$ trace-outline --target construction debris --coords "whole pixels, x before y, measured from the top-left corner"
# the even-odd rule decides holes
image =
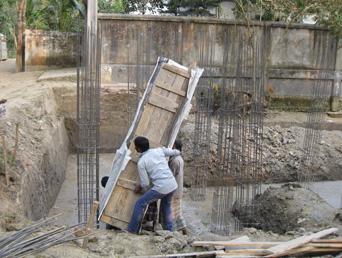
[[[192,246],[197,247],[216,247],[221,246],[222,250],[226,250],[224,253],[220,253],[215,257],[233,257],[237,256],[244,257],[282,257],[292,255],[313,254],[318,255],[322,254],[342,252],[342,238],[330,239],[319,239],[321,238],[339,231],[337,228],[330,228],[310,235],[304,236],[285,242],[266,242],[234,241],[194,241]]]
[[[82,237],[75,236],[74,232],[78,230],[82,227],[82,224],[66,227],[68,226],[63,226],[54,228],[43,233],[41,229],[44,227],[51,226],[52,223],[56,221],[58,215],[47,219],[44,219],[32,225],[18,231],[8,236],[3,237],[0,241],[0,257],[4,258],[9,257],[21,257],[40,252],[52,246],[56,245],[81,238]]]

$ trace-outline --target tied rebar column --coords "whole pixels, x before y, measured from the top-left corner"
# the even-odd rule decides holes
[[[196,36],[198,38],[197,55],[198,53],[197,59],[201,67],[206,67],[204,76],[200,79],[199,84],[195,93],[196,104],[195,107],[195,124],[193,140],[193,147],[192,151],[193,159],[193,163],[192,168],[194,173],[192,179],[190,196],[192,200],[197,201],[205,200],[206,196],[206,189],[208,180],[211,176],[211,135],[213,104],[213,95],[214,83],[212,75],[214,74],[215,42],[216,35],[212,28],[202,25],[199,30]]]
[[[267,27],[258,30],[253,27],[238,27],[232,28],[226,28],[224,39],[224,49],[223,62],[224,80],[220,86],[219,103],[217,111],[218,123],[217,158],[217,166],[215,175],[216,189],[213,196],[213,201],[211,223],[211,231],[223,235],[228,235],[240,229],[240,223],[233,215],[233,210],[238,207],[243,207],[250,215],[254,210],[252,199],[261,191],[262,163],[263,102],[263,92],[265,81],[265,63],[266,35]],[[236,44],[235,38],[239,39]]]
[[[332,78],[334,73],[336,59],[337,41],[335,37],[329,33],[320,31],[316,32],[316,43],[314,47],[314,65],[316,69],[315,80],[310,96],[311,104],[308,109],[304,135],[303,148],[304,153],[301,166],[302,166],[301,173],[298,174],[298,181],[303,183],[306,188],[310,187],[308,183],[319,180],[314,176],[314,171],[318,169],[316,159],[319,158],[319,144],[321,140],[325,122],[325,112],[329,109],[331,92],[333,82]]]
[[[78,197],[78,222],[86,222],[90,213],[91,207],[94,201],[99,199],[99,132],[100,110],[100,55],[101,37],[97,33],[97,5],[95,0],[88,0],[87,7],[87,14],[84,23],[83,34],[80,38],[81,51],[80,56],[80,62],[77,75],[77,120],[78,130],[77,153],[77,175]]]

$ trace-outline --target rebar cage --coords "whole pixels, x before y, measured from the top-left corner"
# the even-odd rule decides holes
[[[77,72],[77,127],[78,131],[77,150],[77,178],[78,200],[78,221],[83,222],[87,221],[90,213],[91,207],[94,201],[99,199],[99,137],[100,107],[100,83],[101,45],[101,36],[98,32],[97,15],[97,10],[96,1],[88,1],[87,8],[87,13],[84,21],[83,33],[81,33],[79,38],[80,42],[79,65]]]

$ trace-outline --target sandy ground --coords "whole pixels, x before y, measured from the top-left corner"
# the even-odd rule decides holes
[[[168,236],[153,235],[133,236],[127,234],[102,230],[97,230],[95,239],[90,244],[88,250],[82,250],[76,245],[71,243],[50,249],[39,257],[128,257],[132,255],[156,254],[179,251],[186,251],[187,240],[178,235]],[[14,60],[10,60],[0,63],[0,98],[5,98],[9,100],[9,107],[19,107],[24,103],[29,102],[41,93],[43,87],[63,87],[63,85],[70,85],[70,82],[36,81],[43,72],[36,72],[14,73]],[[62,224],[72,224],[77,223],[77,176],[76,155],[70,155],[66,175],[66,179],[63,184],[56,201],[49,215],[63,213],[58,222]],[[209,229],[209,225],[211,221],[211,209],[213,197],[213,188],[208,188],[205,200],[200,202],[192,201],[190,197],[190,191],[186,192],[183,204],[184,208],[184,215],[187,222],[192,233],[204,239],[213,239],[220,238],[220,236],[210,234]],[[342,181],[336,181],[334,182],[321,182],[313,184],[309,187],[336,208],[341,207]],[[285,124],[303,124],[305,121],[303,114],[283,113],[274,112],[266,118],[266,122],[277,122]],[[276,235],[252,230],[254,234],[246,230],[237,234],[253,234],[253,239],[276,240],[285,239],[290,237]],[[100,175],[106,175],[110,170],[113,154],[103,154],[100,158]],[[342,120],[329,118],[329,123],[339,124]]]
[[[55,203],[49,214],[50,216],[62,213],[57,223],[71,225],[77,223],[77,166],[76,155],[74,154],[69,156],[65,182],[63,184],[59,194]],[[211,216],[214,188],[215,187],[209,187],[205,190],[206,194],[206,198],[201,201],[193,201],[190,196],[191,194],[191,189],[187,189],[183,203],[184,215],[190,230],[192,234],[197,235],[208,233],[210,230]],[[342,181],[325,181],[323,182],[317,182],[306,184],[304,185],[320,196],[335,209],[342,208]],[[110,171],[114,154],[100,154],[100,178],[105,175],[108,175]],[[268,184],[261,186],[263,192],[269,187],[280,187],[282,184]],[[100,187],[100,195],[102,192],[104,188]]]
[[[59,194],[54,205],[51,209],[49,215],[50,216],[61,214],[57,221],[57,224],[63,224],[72,225],[78,223],[77,200],[77,154],[71,154],[68,159],[67,172],[66,170],[65,180],[62,186]],[[114,156],[114,154],[100,154],[100,180],[104,176],[109,174]],[[102,186],[100,186],[100,196],[103,190]]]

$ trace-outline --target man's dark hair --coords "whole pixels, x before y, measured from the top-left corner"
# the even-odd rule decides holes
[[[150,146],[149,148],[149,140],[147,138],[140,136],[139,136],[135,138],[134,141],[135,146],[140,149],[140,151],[144,152],[148,150],[149,150]]]
[[[109,178],[108,176],[104,176],[103,178],[102,176],[101,182],[101,186],[105,188]]]
[[[182,144],[181,140],[177,139],[176,139],[174,143],[174,148],[180,151],[182,151]]]

